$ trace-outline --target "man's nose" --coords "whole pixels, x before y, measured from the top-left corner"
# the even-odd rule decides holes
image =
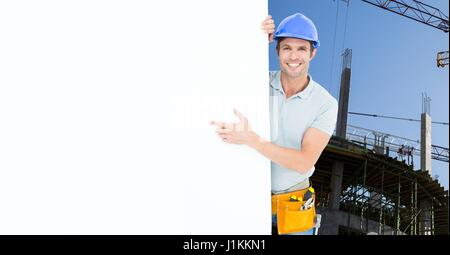
[[[295,52],[293,52],[289,55],[289,59],[292,60],[298,60],[300,58],[300,54]]]

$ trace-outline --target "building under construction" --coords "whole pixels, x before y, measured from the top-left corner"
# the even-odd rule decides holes
[[[448,235],[448,219],[449,215],[448,202],[448,190],[444,190],[437,180],[431,178],[427,171],[415,171],[411,166],[404,162],[385,154],[378,153],[372,148],[338,137],[333,137],[316,165],[316,169],[311,181],[316,190],[318,211],[321,215],[321,226],[318,234],[362,234],[373,233],[391,235],[434,235],[443,234]]]
[[[316,169],[311,181],[316,191],[317,210],[321,217],[321,224],[318,235],[333,235],[337,234],[350,235],[372,234],[387,235],[449,235],[449,192],[440,185],[437,179],[431,177],[431,160],[449,162],[449,149],[431,144],[431,123],[429,99],[426,95],[423,99],[421,122],[421,141],[413,141],[372,130],[347,125],[348,106],[351,74],[351,50],[347,49],[343,55],[338,118],[336,132],[316,164]],[[402,0],[395,1],[381,0],[361,0],[363,1],[433,27],[448,33],[449,29],[448,17],[435,8],[414,0],[409,4]],[[437,66],[442,67],[448,66],[448,51],[438,53]],[[420,168],[415,170],[413,160],[415,155],[420,157]]]

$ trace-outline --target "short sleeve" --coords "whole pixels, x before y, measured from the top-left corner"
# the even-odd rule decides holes
[[[316,128],[326,133],[331,136],[334,132],[336,125],[338,110],[338,105],[336,99],[332,98],[329,98],[327,102],[320,108],[318,116],[315,118],[311,126],[312,127]]]

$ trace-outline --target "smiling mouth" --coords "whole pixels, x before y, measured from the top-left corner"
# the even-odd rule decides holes
[[[299,67],[300,65],[300,63],[295,64],[289,63],[286,64],[290,67]]]

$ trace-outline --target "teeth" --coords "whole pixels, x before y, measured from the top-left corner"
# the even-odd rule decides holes
[[[287,65],[291,67],[297,67],[301,64],[297,63],[299,64],[292,64],[288,63]]]

